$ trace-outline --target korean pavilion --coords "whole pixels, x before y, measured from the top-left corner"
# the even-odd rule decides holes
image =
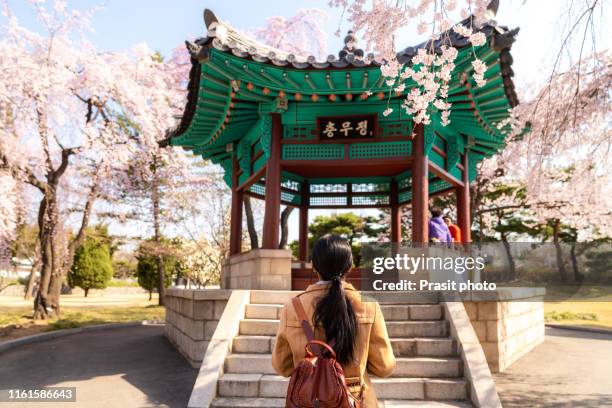
[[[379,61],[354,46],[354,38],[350,32],[338,56],[331,55],[321,62],[312,56],[301,57],[258,43],[217,18],[209,9],[204,11],[207,37],[187,43],[192,63],[189,79],[187,104],[178,125],[160,145],[179,146],[222,166],[225,180],[232,192],[230,254],[222,279],[222,287],[241,289],[298,289],[303,287],[297,274],[308,261],[308,209],[371,208],[389,208],[391,215],[391,241],[401,241],[401,207],[410,206],[412,215],[412,242],[419,244],[428,242],[428,198],[441,194],[456,194],[458,223],[466,242],[470,242],[470,182],[476,178],[476,165],[484,158],[492,155],[504,146],[504,127],[500,125],[517,103],[512,77],[510,48],[518,31],[499,26],[492,20],[474,28],[486,35],[487,42],[475,48],[463,37],[449,30],[439,41],[406,48],[397,55],[399,62],[408,64],[419,48],[451,44],[459,50],[450,84],[448,101],[452,103],[449,126],[441,126],[439,115],[433,111],[430,125],[415,125],[401,105],[411,87],[409,82],[402,93],[391,93],[381,73]],[[265,200],[262,247],[242,253],[243,199],[245,195]],[[292,260],[290,250],[279,249],[279,231],[281,204],[299,208],[299,260]],[[472,78],[472,61],[476,56],[486,64],[486,85],[477,87]],[[394,111],[386,117],[382,112],[390,106]]]

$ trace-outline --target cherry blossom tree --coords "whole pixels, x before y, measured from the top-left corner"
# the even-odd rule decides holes
[[[582,240],[612,235],[612,202],[609,193],[612,189],[610,152],[612,148],[612,139],[610,106],[612,101],[612,59],[609,51],[594,54],[579,61],[567,71],[553,76],[533,98],[516,107],[508,121],[514,124],[514,132],[508,136],[509,142],[505,150],[495,158],[498,168],[505,168],[506,176],[523,182],[526,187],[528,204],[535,213],[540,222],[553,222],[556,232],[563,222],[581,232],[578,238]],[[526,121],[529,128],[528,132],[522,131]],[[558,233],[553,236],[558,240]]]
[[[254,30],[253,33],[256,39],[270,46],[298,56],[306,57],[312,55],[322,59],[327,51],[327,37],[322,25],[327,18],[327,13],[320,9],[299,9],[296,14],[288,18],[280,16],[269,17],[266,22],[265,26]]]
[[[340,7],[355,31],[362,31],[367,48],[375,52],[374,58],[383,62],[381,70],[391,91],[403,92],[410,80],[418,85],[413,87],[402,104],[403,109],[414,118],[415,123],[429,124],[431,120],[431,111],[439,111],[442,125],[448,125],[451,105],[448,101],[449,83],[458,52],[448,39],[449,33],[453,32],[463,37],[475,47],[482,45],[487,41],[485,35],[476,30],[484,23],[492,19],[498,5],[498,1],[480,0],[433,0],[399,1],[331,0],[330,5],[334,7]],[[410,66],[400,63],[396,56],[396,45],[394,40],[398,31],[410,23],[417,23],[419,35],[429,32],[427,39],[427,45],[419,49],[417,54],[412,58]],[[480,88],[487,83],[484,78],[486,66],[475,54],[470,74]],[[382,115],[388,115],[394,110],[387,108]],[[436,41],[442,41],[438,51],[434,45]]]
[[[144,224],[152,235],[148,248],[152,250],[158,265],[159,277],[158,281],[159,303],[163,305],[165,286],[165,265],[162,258],[164,247],[163,238],[164,230],[173,226],[178,234],[183,236],[190,232],[182,229],[182,221],[195,218],[199,215],[209,216],[203,211],[208,205],[205,195],[212,175],[202,166],[200,158],[190,158],[180,150],[158,143],[175,123],[177,115],[183,112],[186,84],[190,63],[187,51],[183,48],[177,48],[166,61],[159,53],[143,50],[143,55],[148,55],[146,62],[140,64],[135,82],[143,97],[139,108],[147,111],[147,123],[127,121],[125,125],[134,137],[134,149],[128,163],[127,182],[119,191],[118,201],[122,203],[123,209],[118,212],[122,220],[136,221]],[[154,248],[157,243],[159,249]]]
[[[9,244],[14,239],[19,217],[20,209],[20,193],[17,182],[13,178],[10,173],[5,170],[0,169],[0,267],[8,264],[10,260],[10,255]]]
[[[540,90],[531,95],[524,93],[524,101],[512,111],[509,119],[500,125],[500,129],[511,128],[507,135],[508,147],[481,168],[481,178],[492,185],[502,183],[522,185],[517,191],[525,191],[524,201],[510,195],[500,195],[499,208],[528,206],[534,214],[536,222],[566,223],[579,230],[582,239],[610,234],[610,151],[612,140],[610,136],[610,78],[612,67],[609,50],[597,50],[595,43],[591,53],[586,52],[586,40],[602,29],[596,26],[595,14],[603,8],[603,2],[596,0],[582,2],[565,2],[559,20],[562,27],[561,44],[550,44],[559,50],[550,65],[551,71],[548,82],[531,84],[530,88]],[[497,0],[456,0],[446,1],[430,0],[396,1],[333,0],[330,5],[341,8],[354,31],[361,31],[367,47],[376,52],[376,58],[384,62],[381,69],[392,89],[404,91],[406,80],[412,80],[418,84],[404,101],[404,107],[415,119],[416,123],[429,123],[431,110],[439,110],[443,124],[448,124],[448,113],[451,105],[447,100],[448,83],[457,52],[453,47],[443,45],[437,54],[431,45],[449,31],[464,37],[475,47],[487,40],[475,29],[491,19],[499,5]],[[428,46],[421,48],[408,67],[396,60],[395,36],[399,29],[411,23],[417,24],[419,33],[427,35]],[[475,57],[470,74],[480,87],[484,84],[485,65]]]
[[[3,10],[8,20],[0,47],[0,104],[11,118],[10,123],[0,130],[0,163],[14,178],[35,188],[40,198],[38,211],[39,237],[41,252],[40,290],[35,300],[35,318],[44,318],[60,312],[59,295],[64,278],[70,269],[75,249],[81,244],[97,199],[111,197],[112,191],[129,189],[130,179],[127,170],[135,154],[147,149],[157,149],[156,139],[164,135],[161,131],[173,123],[171,108],[172,98],[165,76],[150,76],[157,63],[154,54],[144,47],[138,47],[129,53],[101,53],[84,40],[90,14],[67,9],[63,1],[55,1],[48,10],[42,2],[32,2],[44,34],[39,34],[22,27],[8,9]],[[76,233],[69,235],[68,217],[75,213],[79,215]]]

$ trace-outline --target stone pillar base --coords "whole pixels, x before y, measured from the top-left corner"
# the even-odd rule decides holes
[[[247,252],[230,256],[225,262],[221,277],[221,287],[225,289],[257,289],[276,290],[291,290],[291,270],[292,254],[290,250],[280,249],[256,249]]]

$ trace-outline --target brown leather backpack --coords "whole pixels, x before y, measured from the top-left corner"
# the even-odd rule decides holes
[[[298,365],[292,373],[287,392],[286,403],[286,408],[362,408],[361,401],[357,399],[350,393],[345,381],[343,368],[336,360],[335,352],[329,344],[314,339],[314,333],[309,323],[301,302],[298,297],[294,297],[292,301],[296,312],[306,335],[308,342],[305,348],[306,356]]]

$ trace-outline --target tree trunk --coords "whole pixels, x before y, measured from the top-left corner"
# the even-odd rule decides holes
[[[87,289],[84,289],[84,297],[87,297],[88,295],[89,288],[85,288]]]
[[[152,299],[152,290],[149,290],[149,301],[153,300]]]
[[[504,232],[501,232],[501,240],[505,250],[508,262],[509,269],[507,274],[503,277],[509,281],[515,279],[516,275],[516,265],[511,252],[511,247]]]
[[[574,280],[577,282],[583,282],[584,278],[584,275],[580,272],[577,259],[576,248],[576,242],[573,242],[571,246],[570,254],[573,272],[574,276]]]
[[[560,220],[556,219],[553,224],[553,240],[556,252],[556,259],[559,273],[562,281],[567,283],[567,271],[566,271],[563,259],[563,254],[561,245],[560,240],[560,231],[561,225]]]
[[[244,195],[244,205],[246,218],[247,228],[251,245],[251,249],[259,248],[258,238],[257,231],[255,225],[253,212],[251,202],[250,196]]]
[[[288,235],[289,234],[288,227],[288,220],[290,215],[295,208],[287,205],[282,212],[280,217],[281,231],[281,235],[279,245],[279,249],[284,249],[287,247]]]
[[[158,185],[157,175],[155,172],[151,188],[151,195],[153,212],[154,232],[154,240],[157,246],[158,252],[161,244],[160,207],[159,186]],[[162,306],[164,305],[165,287],[165,268],[162,255],[158,253],[156,257],[156,261],[158,269],[158,295],[159,293],[158,305]]]
[[[36,272],[40,267],[40,257],[41,256],[37,255],[34,260],[28,280],[24,297],[25,300],[28,300],[32,299],[34,286],[36,282]]]
[[[39,228],[39,239],[41,250],[41,265],[39,290],[34,301],[34,319],[45,319],[49,317],[54,313],[59,315],[59,295],[55,295],[54,291],[50,290],[57,284],[51,284],[57,281],[57,273],[58,267],[55,246],[55,239],[58,222],[57,206],[55,193],[51,188],[47,188],[39,206],[38,222]]]
[[[41,249],[41,269],[39,290],[34,302],[34,319],[45,319],[53,315],[60,318],[60,298],[65,276],[72,266],[76,249],[81,245],[85,237],[85,233],[97,194],[98,181],[95,177],[84,208],[80,227],[75,237],[66,248],[59,249],[62,240],[57,236],[60,223],[56,192],[57,186],[60,178],[68,164],[68,153],[63,151],[62,164],[58,170],[54,171],[52,175],[48,176],[49,182],[39,208],[39,241]]]

